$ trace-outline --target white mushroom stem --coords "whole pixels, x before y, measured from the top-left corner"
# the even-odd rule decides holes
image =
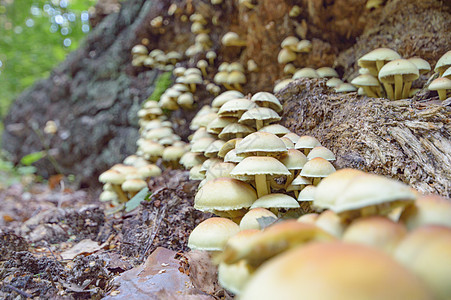
[[[437,90],[438,96],[439,94],[439,99],[441,100],[445,100],[446,98],[447,90],[443,89],[439,89],[441,90]]]
[[[404,85],[402,92],[402,98],[404,99],[409,98],[410,91],[412,83],[412,81],[407,81],[409,82],[405,82]]]
[[[257,131],[261,129],[262,128],[264,124],[263,125],[263,120],[256,120],[256,127]]]
[[[111,186],[114,191],[117,195],[121,203],[124,203],[128,201],[129,200],[126,195],[121,188],[120,185],[114,184],[111,185]]]
[[[377,96],[369,86],[363,86],[363,88],[367,96],[377,98]]]
[[[388,99],[393,100],[394,100],[394,97],[392,85],[388,83],[383,83],[386,93]]]
[[[396,74],[395,76],[394,74],[395,88],[395,92],[394,97],[395,95],[395,100],[397,100],[401,99],[402,94],[402,90],[403,84],[402,75],[400,75]]]
[[[264,174],[258,174],[256,175],[255,176],[255,180],[258,198],[260,198],[268,194],[270,194],[269,193],[266,180],[266,175]]]

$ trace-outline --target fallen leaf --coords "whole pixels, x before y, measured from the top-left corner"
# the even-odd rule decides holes
[[[81,254],[91,254],[105,247],[105,244],[100,245],[96,242],[89,239],[85,239],[76,244],[71,248],[61,253],[62,258],[65,259],[71,260],[77,256]]]

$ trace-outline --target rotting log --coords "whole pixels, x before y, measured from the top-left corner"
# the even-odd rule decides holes
[[[332,150],[338,158],[334,164],[338,168],[354,168],[399,179],[423,193],[437,193],[443,196],[451,197],[450,185],[451,181],[451,101],[442,102],[430,97],[427,101],[417,98],[395,101],[379,98],[371,98],[354,93],[346,94],[338,94],[326,86],[324,80],[299,79],[292,83],[277,95],[284,105],[282,124],[300,135],[311,135],[319,139],[322,145]]]

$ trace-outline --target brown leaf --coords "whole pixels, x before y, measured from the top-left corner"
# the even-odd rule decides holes
[[[71,260],[77,256],[81,254],[91,254],[101,249],[106,245],[104,244],[100,245],[96,242],[89,239],[84,239],[75,245],[71,248],[61,253],[62,258]]]

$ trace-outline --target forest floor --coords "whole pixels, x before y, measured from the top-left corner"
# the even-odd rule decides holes
[[[209,215],[196,211],[192,208],[194,193],[197,188],[197,182],[189,181],[185,171],[167,170],[161,176],[151,180],[148,185],[153,197],[131,212],[104,213],[112,208],[107,204],[98,201],[99,190],[74,190],[62,181],[46,183],[17,183],[0,190],[0,288],[0,299],[50,298],[73,299],[98,299],[104,297],[118,299],[140,296],[151,299],[221,299],[230,297],[216,283],[215,267],[210,264],[209,257],[202,253],[188,252],[187,239],[192,229]]]

